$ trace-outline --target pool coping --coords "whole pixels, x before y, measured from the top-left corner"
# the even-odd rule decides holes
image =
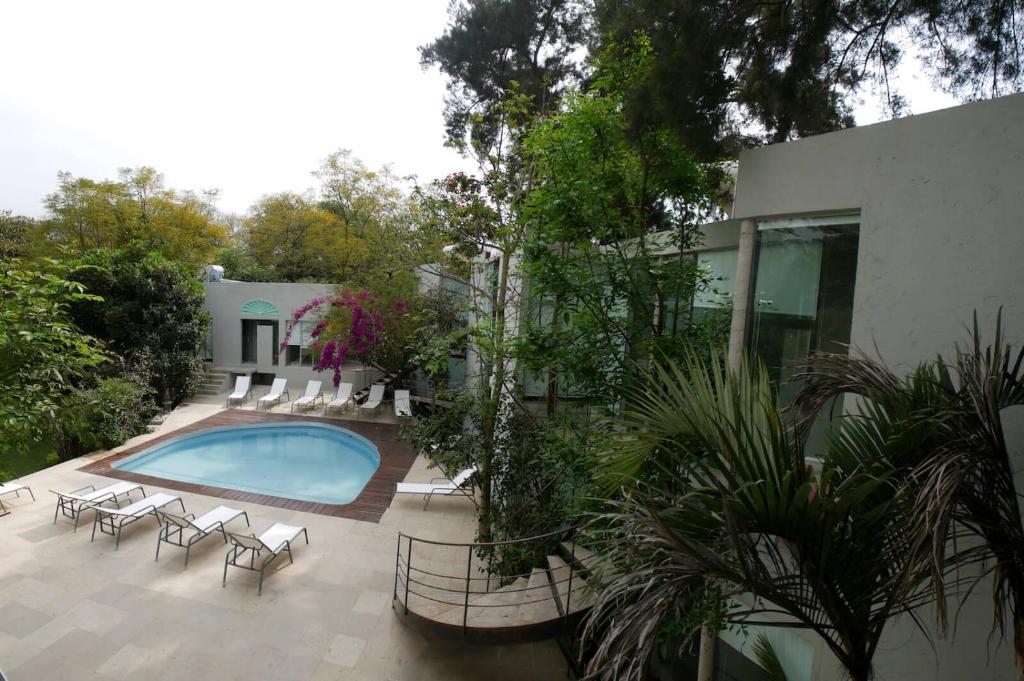
[[[395,483],[403,481],[416,458],[416,451],[411,445],[397,440],[398,426],[394,424],[239,410],[226,410],[79,467],[80,471],[164,488],[227,499],[325,515],[378,523],[394,497]],[[275,422],[308,423],[335,426],[349,430],[371,441],[380,453],[380,465],[355,500],[347,504],[328,504],[267,495],[139,474],[114,468],[113,464],[127,457],[166,441],[194,432],[230,426],[262,424]]]

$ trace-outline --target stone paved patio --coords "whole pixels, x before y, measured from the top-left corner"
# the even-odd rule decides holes
[[[99,536],[91,544],[89,524],[72,533],[72,522],[62,519],[53,525],[54,499],[47,489],[71,490],[87,484],[106,484],[111,480],[76,470],[85,462],[76,459],[23,478],[38,498],[10,498],[11,514],[0,519],[0,666],[12,681],[156,679],[165,680],[340,680],[565,679],[565,664],[553,642],[500,647],[474,647],[433,642],[406,628],[391,611],[397,531],[444,541],[471,541],[475,514],[464,499],[437,499],[425,513],[418,498],[397,498],[378,524],[240,502],[229,503],[248,512],[257,533],[276,521],[307,526],[311,543],[297,545],[294,564],[284,566],[266,579],[262,598],[256,595],[255,576],[239,569],[230,572],[226,589],[220,584],[225,548],[220,539],[210,536],[194,548],[188,571],[183,570],[183,552],[166,546],[158,563],[153,560],[157,532],[155,519],[145,519],[126,528],[118,552],[111,537]],[[156,432],[125,443],[128,447],[218,412],[217,404],[190,404],[178,408]],[[189,512],[201,513],[223,503],[222,499],[147,487],[147,492],[166,491],[181,495]],[[419,457],[406,479],[423,481],[435,475]]]

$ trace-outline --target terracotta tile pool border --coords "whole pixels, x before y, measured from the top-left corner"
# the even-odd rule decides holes
[[[80,471],[176,490],[226,499],[377,523],[392,501],[396,483],[403,480],[416,458],[416,451],[411,445],[397,441],[398,425],[392,424],[333,419],[240,410],[225,410],[173,431],[80,467]],[[378,448],[381,458],[380,466],[354,501],[348,504],[326,504],[266,495],[212,486],[201,485],[118,470],[112,467],[115,462],[160,443],[188,433],[219,427],[270,422],[304,422],[335,425],[352,431],[370,440]]]

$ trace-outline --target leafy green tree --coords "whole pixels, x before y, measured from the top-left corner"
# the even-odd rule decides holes
[[[28,217],[15,215],[9,210],[0,210],[0,259],[10,259],[22,255],[29,235],[36,225],[36,221]]]
[[[711,285],[692,258],[681,255],[699,245],[699,225],[710,212],[714,172],[698,164],[667,130],[655,128],[636,134],[623,113],[625,91],[646,74],[652,57],[648,45],[642,40],[627,46],[610,46],[596,62],[590,90],[567,95],[564,111],[536,123],[524,142],[524,154],[535,169],[534,185],[523,204],[523,218],[527,223],[523,248],[532,322],[522,341],[521,360],[527,369],[546,378],[549,410],[553,409],[559,386],[575,398],[597,405],[615,405],[638,369],[654,356],[675,355],[692,343],[706,347],[710,330],[706,320],[689,318],[689,302],[695,290]]]
[[[103,250],[88,251],[76,264],[72,276],[103,299],[77,299],[71,306],[71,316],[79,327],[105,342],[108,348],[131,363],[136,362],[146,367],[150,375],[150,385],[158,400],[169,399],[175,406],[195,392],[202,378],[202,364],[198,356],[199,347],[209,323],[208,315],[203,311],[203,288],[186,268],[155,253],[129,249]]]
[[[343,149],[329,155],[313,174],[321,183],[319,206],[337,216],[341,223],[345,234],[365,238],[401,213],[404,207],[405,197],[396,178],[387,166],[373,171],[359,159],[354,157],[350,150]]]
[[[25,253],[44,257],[57,245],[78,253],[99,248],[120,248],[135,244],[159,252],[167,258],[183,262],[194,268],[208,263],[227,237],[227,229],[220,223],[213,205],[215,192],[199,194],[164,188],[163,176],[151,168],[120,169],[118,181],[96,181],[86,178],[77,178],[66,172],[58,173],[58,190],[47,196],[45,202],[48,215],[31,234]]]
[[[77,390],[69,396],[58,419],[56,447],[60,458],[65,460],[76,457],[99,448],[112,448],[145,431],[146,422],[156,410],[150,395],[150,387],[125,378],[102,378],[94,386]]]
[[[413,283],[412,271],[418,264],[435,260],[444,244],[436,232],[418,229],[418,207],[388,168],[371,169],[345,149],[328,156],[314,173],[321,183],[319,191],[302,195],[283,193],[267,196],[258,202],[233,236],[233,243],[220,252],[227,277],[246,280],[281,281],[320,281],[354,289],[406,288]]]
[[[579,72],[573,53],[584,43],[587,16],[585,3],[574,0],[461,0],[451,5],[449,25],[444,34],[419,50],[423,67],[436,66],[449,77],[445,113],[448,142],[459,149],[471,145],[489,149],[508,126],[510,111],[505,101],[515,91],[524,97],[527,105],[516,110],[514,124],[521,128],[534,112],[554,111],[564,87],[578,79]]]
[[[423,66],[437,66],[449,79],[445,115],[449,143],[461,148],[499,133],[494,109],[515,88],[529,97],[534,111],[554,111],[566,85],[579,83],[586,75],[573,58],[589,46],[597,55],[608,42],[625,43],[639,31],[650,37],[656,58],[653,70],[628,93],[626,112],[637,128],[666,127],[701,160],[715,160],[757,143],[793,139],[853,125],[852,105],[866,94],[881,101],[894,116],[906,111],[907,104],[889,78],[908,50],[918,51],[934,76],[950,91],[970,99],[1019,91],[1023,83],[1019,37],[1024,29],[1024,13],[1016,1],[982,0],[955,3],[944,0],[851,0],[799,3],[724,0],[596,0],[593,4],[568,0],[466,0],[454,5],[446,33],[420,49]]]
[[[0,392],[0,439],[7,451],[26,449],[52,436],[55,422],[74,386],[109,358],[98,342],[75,325],[71,315],[72,305],[101,305],[103,300],[87,292],[83,285],[55,274],[25,268],[15,260],[6,262],[0,273],[0,383],[6,388]],[[59,271],[57,262],[49,262],[49,266]]]
[[[291,193],[282,193],[264,197],[254,206],[243,227],[243,244],[257,271],[269,273],[271,281],[325,281],[338,283],[346,281],[367,258],[367,248],[363,238],[346,232],[344,223],[334,214],[318,206],[315,198]]]
[[[628,113],[642,128],[654,120],[676,131],[683,143],[702,158],[713,158],[762,141],[782,141],[854,125],[850,107],[866,89],[875,89],[891,112],[898,115],[906,105],[888,78],[911,45],[921,52],[932,71],[950,90],[969,97],[992,96],[1018,90],[1022,84],[1020,39],[1024,17],[1017,2],[982,0],[954,3],[943,0],[849,0],[797,3],[724,0],[596,0],[596,24],[601,38],[621,42],[641,30],[651,38],[656,58],[653,70],[630,92]]]

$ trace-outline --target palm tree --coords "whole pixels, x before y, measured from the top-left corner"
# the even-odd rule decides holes
[[[939,625],[946,630],[950,618],[947,597],[963,595],[958,587],[966,586],[968,592],[984,578],[992,576],[996,626],[1003,635],[1008,618],[1012,623],[1017,679],[1024,681],[1024,529],[1014,476],[1015,465],[1006,442],[1007,408],[1024,406],[1024,352],[1004,343],[1000,311],[993,342],[983,347],[976,314],[969,346],[957,346],[951,358],[922,363],[908,378],[898,378],[884,365],[865,356],[823,355],[811,357],[806,366],[807,387],[797,402],[803,425],[839,394],[857,395],[860,407],[908,415],[932,433],[920,449],[921,458],[912,479],[914,500],[914,540],[918,553],[911,567],[916,577],[929,576],[936,596]],[[976,578],[965,585],[956,580],[969,566],[980,567]]]
[[[864,681],[872,676],[872,659],[888,619],[931,599],[920,574],[907,581],[911,552],[909,516],[914,498],[905,492],[906,461],[930,435],[876,409],[849,420],[830,442],[820,471],[808,470],[801,440],[779,413],[768,374],[759,362],[730,373],[715,354],[706,366],[693,354],[682,364],[655,364],[643,390],[629,395],[629,408],[618,424],[619,438],[601,460],[601,479],[621,493],[593,523],[606,559],[598,570],[596,600],[584,632],[596,651],[587,668],[595,679],[641,679],[664,622],[710,600],[730,604],[720,612],[704,613],[731,622],[807,628],[820,636],[853,680]]]

